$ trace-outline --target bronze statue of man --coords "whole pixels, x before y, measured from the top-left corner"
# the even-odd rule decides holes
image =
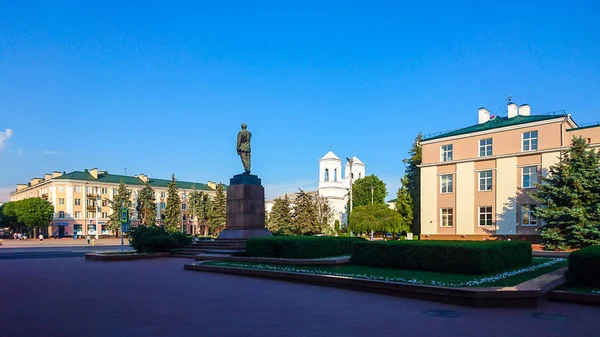
[[[251,134],[247,129],[247,125],[244,123],[241,124],[241,129],[238,133],[237,140],[237,147],[236,145],[237,152],[240,157],[246,174],[250,174],[251,160],[251,148],[250,144]]]

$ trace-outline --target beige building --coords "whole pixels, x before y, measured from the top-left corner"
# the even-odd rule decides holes
[[[570,115],[562,112],[532,115],[529,106],[509,103],[507,117],[493,117],[485,107],[478,110],[478,124],[450,132],[426,137],[422,140],[421,191],[421,234],[424,239],[452,239],[469,238],[478,239],[496,236],[518,236],[535,241],[539,237],[536,231],[543,223],[531,213],[537,205],[529,195],[543,176],[548,174],[549,167],[558,162],[560,153],[568,148],[573,137],[582,135],[593,148],[600,149],[600,123],[587,126],[578,126]]]
[[[154,189],[158,217],[157,224],[163,224],[167,195],[167,187],[171,180],[151,178],[143,174],[132,176],[116,175],[95,169],[67,173],[55,172],[46,175],[42,178],[32,178],[28,184],[18,184],[16,190],[10,194],[10,202],[35,197],[40,197],[46,199],[54,205],[55,211],[48,235],[59,237],[71,236],[75,233],[79,236],[89,236],[113,235],[108,226],[108,218],[111,213],[110,201],[117,192],[121,179],[125,183],[128,189],[132,191],[133,212],[131,221],[135,224],[138,218],[135,210],[139,191],[148,183]],[[187,233],[195,233],[196,229],[192,220],[187,213],[187,198],[194,189],[214,196],[216,188],[215,182],[200,183],[176,181],[182,203],[182,221],[186,226]]]

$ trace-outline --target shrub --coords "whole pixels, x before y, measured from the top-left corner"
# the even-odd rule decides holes
[[[317,258],[348,255],[352,252],[352,243],[364,241],[362,238],[350,237],[338,237],[324,236],[320,237],[306,236],[277,236],[279,237],[257,238],[251,238],[247,240],[246,247],[246,256],[259,257],[288,258],[300,259],[303,258]]]
[[[573,252],[569,255],[568,262],[568,274],[570,279],[576,283],[587,286],[600,288],[600,245],[599,245],[582,248],[581,250]]]
[[[191,242],[191,238],[183,233],[168,233],[163,228],[154,226],[139,226],[132,228],[129,234],[130,240],[130,245],[138,252],[144,253],[163,252],[175,248],[181,247]]]
[[[356,264],[382,267],[442,272],[472,274],[485,274],[530,265],[532,261],[532,254],[531,245],[527,242],[491,241],[484,242],[480,241],[407,241],[371,242],[361,242],[353,244],[351,263]]]

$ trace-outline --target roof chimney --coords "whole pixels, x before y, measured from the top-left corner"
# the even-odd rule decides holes
[[[90,175],[93,175],[91,176],[95,179],[98,179],[98,169],[96,168],[94,168],[89,171]]]
[[[62,172],[54,171],[52,175],[53,179],[54,178],[58,177],[62,175]]]
[[[486,122],[490,120],[490,111],[483,107],[478,109],[478,123],[481,124]]]
[[[514,102],[513,104],[512,102],[508,104],[508,118],[516,117],[518,114],[518,107]]]
[[[52,174],[45,174],[45,176],[44,180],[47,181],[51,179],[52,179]]]
[[[524,116],[530,116],[530,106],[528,104],[524,104],[519,107],[519,115]]]

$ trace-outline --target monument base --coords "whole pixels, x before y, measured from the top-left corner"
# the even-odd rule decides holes
[[[217,238],[217,240],[245,239],[255,237],[268,237],[273,235],[265,228],[265,205],[264,188],[261,184],[261,180],[255,175],[246,173],[237,175],[230,179],[230,184],[227,191],[226,229],[221,232]]]

